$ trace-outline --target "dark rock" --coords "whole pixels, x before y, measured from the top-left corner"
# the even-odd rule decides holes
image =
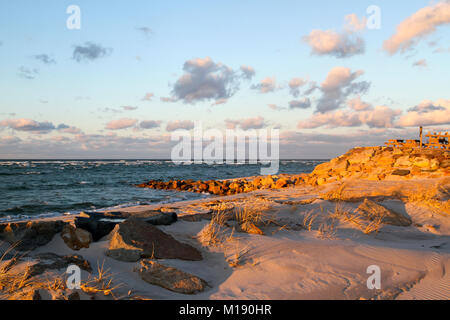
[[[66,269],[70,265],[76,265],[85,271],[92,272],[91,264],[81,256],[77,255],[70,255],[62,256],[52,253],[42,253],[34,256],[38,261],[36,264],[27,267],[26,271],[27,279],[41,274],[48,270],[55,270]]]
[[[397,169],[392,172],[392,175],[405,176],[410,174],[410,170],[402,169]]]
[[[75,226],[78,228],[83,229],[91,233],[93,241],[98,241],[102,238],[110,233],[114,228],[117,224],[123,221],[123,219],[111,219],[104,216],[93,216],[89,218],[79,217],[75,218]]]
[[[45,245],[51,241],[54,235],[62,231],[65,222],[58,220],[56,221],[35,221],[0,224],[0,239],[15,245],[15,249],[21,251],[30,251],[36,249],[37,247]]]
[[[111,238],[109,248],[105,254],[117,260],[133,262],[137,261],[141,258],[149,258],[151,257],[163,259],[178,259],[196,261],[202,259],[202,255],[198,250],[191,246],[180,242],[157,228],[142,220],[134,218],[130,218],[124,222],[117,225],[114,229]]]
[[[178,220],[177,215],[175,212],[171,212],[163,213],[163,212],[158,214],[144,219],[144,221],[152,225],[169,225],[177,221]]]

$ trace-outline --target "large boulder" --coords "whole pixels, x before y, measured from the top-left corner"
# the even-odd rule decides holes
[[[154,215],[143,220],[146,222],[153,225],[169,225],[177,221],[178,219],[176,212],[163,212]]]
[[[182,243],[160,230],[156,227],[136,218],[130,218],[123,222],[117,225],[112,232],[109,247],[106,253],[109,256],[117,260],[133,262],[143,258],[179,259],[195,261],[203,259],[201,253],[195,248],[187,244]]]
[[[412,223],[411,219],[384,207],[384,206],[380,205],[375,202],[365,198],[364,202],[355,210],[360,214],[370,220],[374,220],[381,217],[381,223],[397,226],[410,226]]]
[[[93,272],[90,263],[81,256],[75,255],[70,255],[62,256],[52,253],[41,253],[34,256],[34,257],[38,262],[32,265],[28,266],[25,273],[27,279],[32,277],[37,276],[42,274],[48,270],[56,270],[67,269],[68,266],[73,265],[77,265],[79,268],[88,272]]]
[[[93,212],[83,213],[75,219],[75,224],[76,228],[82,229],[88,231],[92,235],[93,241],[98,241],[110,233],[118,223],[123,222],[125,219],[121,213],[117,213],[113,212],[109,213]]]
[[[2,240],[15,245],[15,249],[21,251],[30,251],[36,249],[37,247],[45,245],[50,242],[55,234],[61,232],[65,223],[59,220],[54,221],[35,221],[0,224],[0,240]]]
[[[74,250],[79,250],[82,248],[89,248],[90,244],[93,240],[91,233],[88,231],[78,228],[71,224],[66,224],[63,228],[61,233],[61,237],[68,247]]]
[[[162,287],[171,291],[183,294],[194,294],[202,291],[207,287],[207,282],[198,277],[184,272],[172,267],[165,266],[150,260],[140,260],[141,267],[137,270],[141,278],[148,283]]]

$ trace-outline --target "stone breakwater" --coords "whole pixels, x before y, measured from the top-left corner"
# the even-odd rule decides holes
[[[450,152],[442,150],[412,149],[385,147],[359,147],[350,150],[345,154],[317,166],[311,174],[288,175],[284,174],[269,176],[228,180],[211,180],[207,181],[181,180],[162,181],[152,180],[138,185],[138,187],[164,190],[173,190],[206,193],[217,195],[230,195],[264,189],[281,189],[303,184],[308,184],[314,186],[321,185],[345,179],[360,179],[376,181],[385,180],[398,180],[416,178],[438,178],[450,175]]]

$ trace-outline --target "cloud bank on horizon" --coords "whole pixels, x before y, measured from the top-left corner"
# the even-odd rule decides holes
[[[382,144],[386,139],[416,137],[416,127],[423,126],[437,130],[449,129],[450,123],[450,101],[447,74],[450,69],[450,0],[433,2],[414,0],[411,4],[379,6],[382,12],[380,29],[373,30],[368,27],[371,18],[357,2],[341,5],[323,17],[311,15],[295,22],[295,33],[283,23],[291,13],[286,11],[286,18],[279,17],[279,30],[263,29],[257,37],[256,27],[237,21],[224,34],[218,27],[223,20],[221,16],[216,16],[217,24],[210,24],[210,31],[198,20],[175,31],[154,16],[121,21],[121,28],[105,34],[100,25],[90,20],[77,31],[60,30],[53,33],[43,28],[24,29],[22,39],[0,30],[0,54],[7,63],[1,82],[2,87],[8,88],[0,98],[0,158],[45,157],[52,154],[56,157],[168,157],[173,144],[169,135],[176,130],[193,130],[195,120],[201,120],[205,127],[223,129],[254,129],[281,128],[281,157],[317,158],[333,156],[354,145]],[[81,1],[80,10],[94,14],[98,9],[96,5]],[[205,14],[227,6],[215,3],[203,9]],[[112,6],[111,14],[118,17],[126,9]],[[181,8],[170,8],[158,3],[159,9],[182,13]],[[11,5],[5,10],[18,11],[20,6]],[[6,23],[12,31],[15,23],[7,18]],[[48,35],[52,36],[54,44],[42,40]],[[269,15],[274,3],[264,5]],[[177,18],[189,20],[191,12]],[[229,2],[229,10],[240,4]],[[173,20],[174,27],[182,22]]]

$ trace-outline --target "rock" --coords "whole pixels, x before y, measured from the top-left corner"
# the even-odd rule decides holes
[[[139,270],[137,270],[141,278],[145,281],[153,285],[156,285],[171,291],[183,294],[193,294],[204,291],[207,285],[207,282],[198,277],[184,272],[172,267],[165,266],[156,262],[149,260],[141,260],[141,266]]]
[[[415,157],[412,162],[414,166],[421,168],[428,168],[430,165],[430,160],[424,157]]]
[[[392,175],[402,176],[406,176],[410,174],[410,170],[402,169],[397,169],[392,172]]]
[[[202,260],[202,256],[200,252],[190,245],[182,243],[155,227],[141,220],[134,218],[129,219],[117,225],[112,232],[109,248],[105,254],[117,260],[133,262],[137,261],[141,258],[147,258],[151,257],[163,259],[178,259],[195,261]]]
[[[266,176],[268,177],[264,177],[261,181],[261,186],[265,188],[271,188],[271,187],[274,182],[273,178],[271,177],[273,176]]]
[[[34,256],[39,261],[35,264],[27,267],[26,271],[27,279],[39,275],[43,273],[47,270],[55,270],[66,269],[70,265],[76,265],[82,269],[88,272],[93,272],[90,263],[81,256],[75,255],[70,255],[62,256],[52,253],[41,253]]]
[[[288,181],[289,183],[288,179],[284,178],[281,178],[277,180],[275,184],[275,187],[279,189],[282,188],[287,187],[288,185]]]
[[[382,223],[397,226],[410,226],[412,223],[411,219],[393,211],[388,209],[383,206],[378,204],[371,200],[365,199],[363,203],[356,209],[356,211],[370,220],[373,220],[377,218],[382,218]]]
[[[124,219],[118,218],[111,218],[102,214],[98,214],[88,217],[90,218],[80,217],[75,218],[75,224],[76,228],[79,228],[88,231],[92,235],[93,241],[98,241],[102,238],[110,233],[114,228],[117,224],[124,221]]]
[[[176,212],[168,212],[166,213],[161,213],[144,219],[144,221],[152,225],[169,225],[177,221],[178,219]]]
[[[364,164],[368,162],[374,154],[374,150],[372,148],[368,148],[358,152],[355,150],[351,157],[349,157],[348,161],[350,165],[355,164]]]
[[[82,248],[89,248],[89,245],[93,240],[91,233],[87,231],[80,228],[76,228],[75,226],[70,224],[66,224],[63,228],[61,233],[61,237],[64,241],[68,247],[74,250],[79,250]]]
[[[325,163],[320,164],[317,166],[315,168],[312,173],[312,174],[319,175],[327,175],[328,173],[332,168],[331,164],[329,162],[325,162]]]
[[[408,167],[412,166],[412,164],[410,160],[409,161],[409,156],[402,156],[397,159],[394,165],[396,167]]]
[[[61,232],[64,225],[63,221],[58,220],[56,221],[34,221],[14,223],[10,223],[0,224],[0,240],[3,240],[11,244],[16,244],[15,249],[21,251],[31,251],[50,242],[55,234]]]
[[[395,160],[390,156],[382,156],[384,157],[380,157],[377,161],[377,165],[386,167],[390,167],[394,164]]]

